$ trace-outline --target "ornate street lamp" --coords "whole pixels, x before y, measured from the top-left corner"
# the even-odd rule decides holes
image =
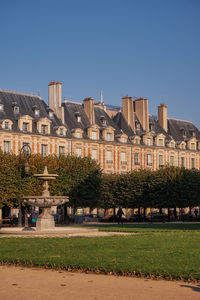
[[[26,174],[28,174],[30,170],[30,166],[28,162],[28,160],[31,156],[31,149],[29,145],[27,144],[24,144],[20,150],[19,159],[19,171],[20,175],[19,186],[19,205],[18,222],[18,227],[22,227],[22,158],[23,156],[26,160],[24,166],[25,175]],[[25,223],[27,223],[27,220],[25,220]],[[29,224],[24,224],[26,225],[25,227]]]

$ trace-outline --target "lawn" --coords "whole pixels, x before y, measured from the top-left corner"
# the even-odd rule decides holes
[[[139,234],[128,236],[94,237],[96,238],[77,237],[71,238],[0,238],[0,262],[5,263],[9,263],[22,264],[30,266],[45,266],[51,268],[62,268],[68,270],[75,270],[90,271],[98,273],[108,273],[133,276],[145,276],[171,279],[200,280],[200,230],[194,226],[187,225],[185,229],[164,230],[158,228],[156,232],[154,227],[153,232],[145,230],[148,228],[138,227],[141,231]],[[135,225],[132,227],[128,226],[128,231],[134,231]],[[120,229],[125,230],[127,226],[123,225]],[[121,226],[113,226],[119,231]]]

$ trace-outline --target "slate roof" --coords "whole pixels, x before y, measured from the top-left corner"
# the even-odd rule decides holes
[[[33,133],[38,134],[36,127],[36,121],[42,118],[47,118],[51,120],[51,135],[55,135],[55,129],[59,126],[63,126],[61,121],[54,113],[52,118],[49,117],[49,108],[46,103],[42,100],[40,96],[22,93],[14,92],[12,91],[0,90],[0,101],[4,106],[3,112],[0,111],[0,121],[7,119],[12,120],[13,124],[12,130],[16,132],[20,132],[18,125],[18,120],[21,116],[28,115],[33,118]],[[19,106],[19,113],[14,113],[13,106]],[[37,108],[40,112],[39,116],[35,116],[34,109]],[[67,133],[68,138],[70,133]]]
[[[168,118],[168,134],[172,136],[173,139],[178,143],[183,142],[181,141],[186,141],[192,138],[193,137],[196,137],[200,142],[200,133],[198,130],[191,122],[182,120],[174,119],[170,118],[169,120]],[[194,136],[193,135],[194,133]]]
[[[81,103],[71,102],[66,102],[62,104],[64,108],[64,112],[65,120],[67,126],[70,130],[71,132],[75,129],[80,127],[83,131],[83,138],[88,139],[87,132],[87,128],[91,126],[91,125],[87,116]],[[100,128],[100,139],[102,139],[102,130],[107,127],[110,126],[114,128],[115,130],[115,135],[117,135],[121,132],[119,128],[115,122],[108,116],[104,110],[98,107],[94,107],[95,119],[95,124],[99,126]],[[81,122],[77,122],[77,115],[81,115]],[[106,122],[106,126],[102,124],[102,118],[104,118]]]

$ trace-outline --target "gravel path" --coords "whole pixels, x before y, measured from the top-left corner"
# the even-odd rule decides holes
[[[106,275],[102,275],[75,273],[63,271],[47,270],[37,268],[28,268],[9,266],[0,266],[0,280],[1,284],[0,293],[0,299],[5,300],[9,300],[13,299],[18,300],[25,300],[29,299],[38,300],[55,300],[62,299],[73,300],[95,300],[130,300],[134,299],[141,300],[194,300],[200,299],[200,285],[181,282],[144,279],[112,276]]]

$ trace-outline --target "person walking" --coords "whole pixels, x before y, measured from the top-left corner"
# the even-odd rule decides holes
[[[124,213],[122,209],[122,207],[119,207],[119,208],[117,212],[118,220],[118,224],[122,223],[122,215],[124,215]]]

